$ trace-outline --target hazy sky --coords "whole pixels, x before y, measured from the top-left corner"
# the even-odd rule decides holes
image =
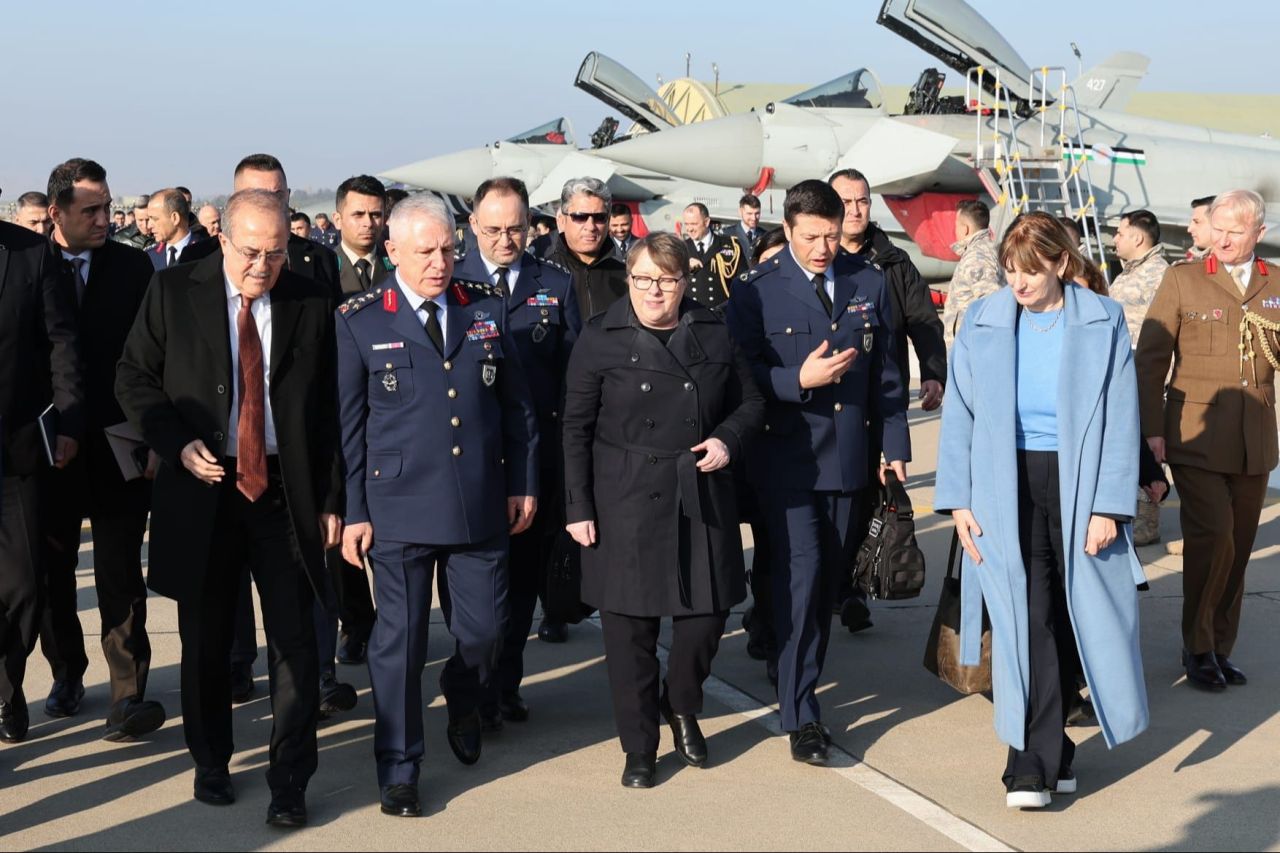
[[[45,183],[51,165],[71,156],[89,156],[106,166],[113,192],[131,194],[183,183],[202,196],[229,190],[233,165],[246,153],[265,150],[282,158],[294,188],[334,187],[344,178],[499,139],[566,114],[583,142],[608,110],[571,84],[582,59],[590,49],[607,53],[648,81],[683,76],[685,51],[693,51],[693,76],[711,79],[710,63],[718,62],[722,81],[816,84],[860,66],[872,67],[886,84],[910,84],[934,59],[874,22],[881,0],[667,3],[609,2],[586,14],[584,3],[465,0],[461,2],[254,2],[168,3],[67,1],[58,3],[5,3],[0,22],[0,59],[6,74],[0,94],[0,184],[5,202]],[[1013,0],[969,0],[1031,64],[1076,66],[1068,42],[1077,41],[1088,66],[1123,48],[1145,53],[1153,60],[1143,91],[1277,92],[1274,51],[1280,3],[1246,0],[1215,6],[1196,0],[1143,3],[1085,0],[1054,4]]]

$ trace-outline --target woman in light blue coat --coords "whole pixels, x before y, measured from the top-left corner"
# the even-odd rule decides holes
[[[1072,766],[1074,745],[1064,732],[1067,704],[1081,667],[1108,747],[1130,740],[1148,726],[1148,714],[1139,644],[1136,583],[1144,580],[1130,535],[1138,473],[1138,416],[1135,374],[1123,311],[1116,302],[1069,283],[1081,270],[1083,259],[1057,222],[1044,213],[1020,216],[1006,233],[999,254],[1010,285],[971,305],[953,348],[940,439],[935,508],[952,514],[963,550],[961,663],[979,663],[984,603],[992,626],[992,667],[996,734],[1011,747],[1004,777],[1009,807],[1032,808],[1049,804],[1050,792],[1073,793],[1077,785]]]

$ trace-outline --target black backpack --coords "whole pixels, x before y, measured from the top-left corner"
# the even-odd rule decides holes
[[[905,488],[892,471],[887,471],[885,486],[881,487],[879,504],[873,513],[868,533],[855,558],[854,580],[872,599],[893,600],[912,598],[919,595],[925,583],[925,558],[916,541],[913,510]]]

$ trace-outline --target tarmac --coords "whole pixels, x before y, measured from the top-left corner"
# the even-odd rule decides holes
[[[873,603],[874,628],[852,636],[836,623],[820,695],[836,747],[828,769],[791,762],[763,664],[747,657],[738,606],[720,648],[701,720],[709,741],[710,765],[698,771],[679,762],[665,726],[654,790],[627,790],[618,785],[623,759],[614,730],[599,629],[590,620],[572,628],[566,645],[529,642],[524,693],[532,718],[486,738],[481,762],[468,768],[455,761],[445,742],[446,713],[436,680],[451,647],[438,610],[434,613],[424,691],[428,742],[421,783],[425,817],[414,821],[380,815],[372,749],[373,709],[366,668],[339,666],[339,676],[360,690],[357,709],[320,725],[320,766],[308,790],[309,827],[289,832],[265,826],[267,745],[271,722],[262,645],[255,698],[234,710],[237,752],[230,769],[239,800],[232,807],[210,807],[192,800],[192,764],[184,745],[178,684],[179,644],[174,603],[152,596],[148,609],[153,658],[148,695],[167,706],[169,723],[142,743],[112,744],[100,740],[109,699],[101,654],[87,529],[81,555],[79,604],[91,660],[83,709],[74,719],[49,720],[41,710],[51,676],[38,650],[30,661],[26,686],[33,724],[27,741],[0,749],[0,849],[126,850],[739,850],[821,849],[842,850],[1280,850],[1280,519],[1280,491],[1270,493],[1249,571],[1241,637],[1233,659],[1249,674],[1250,684],[1211,695],[1189,688],[1179,666],[1180,558],[1166,553],[1165,543],[1179,538],[1176,493],[1162,510],[1163,543],[1140,549],[1152,590],[1140,594],[1141,630],[1152,727],[1134,741],[1108,751],[1097,728],[1072,729],[1080,791],[1037,813],[1006,810],[1000,778],[1007,750],[993,735],[991,705],[983,696],[960,697],[920,665],[946,565],[950,520],[931,511],[939,417],[911,411],[916,461],[909,480],[920,543],[928,559],[928,583],[918,600]]]

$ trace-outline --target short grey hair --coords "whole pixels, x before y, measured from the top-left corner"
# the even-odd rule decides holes
[[[286,233],[289,229],[289,211],[284,201],[277,193],[260,189],[243,189],[230,196],[223,214],[223,230],[229,237],[233,236],[238,218],[242,212],[250,210],[275,216]]]
[[[561,207],[562,211],[568,205],[574,196],[583,195],[601,199],[607,208],[612,204],[612,194],[606,183],[596,178],[588,176],[570,179],[563,186],[561,194]]]
[[[445,226],[447,230],[452,231],[456,228],[456,221],[452,212],[440,198],[429,193],[419,193],[408,197],[397,203],[392,209],[387,221],[388,230],[392,232],[398,231],[397,223],[404,223],[413,218],[426,218],[435,220]]]
[[[1210,218],[1217,210],[1222,210],[1235,216],[1242,220],[1251,220],[1255,227],[1259,227],[1265,224],[1266,209],[1265,202],[1261,195],[1254,191],[1239,189],[1219,194],[1209,208]]]

